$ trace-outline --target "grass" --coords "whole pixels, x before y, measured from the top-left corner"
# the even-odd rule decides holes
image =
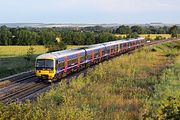
[[[30,47],[30,46],[0,46],[0,58],[11,57],[19,56],[23,56],[27,54],[27,52]],[[32,46],[33,47],[35,52],[33,53],[36,54],[40,54],[45,53],[49,50],[43,46],[40,46],[36,45],[38,46]],[[78,48],[76,47],[80,47],[82,46],[73,45],[69,45],[68,44],[67,49]]]
[[[26,57],[21,56],[19,57],[12,57],[4,58],[0,58],[0,78],[3,77],[4,77],[15,74],[21,72],[31,70],[34,68],[35,55],[31,61],[28,61],[24,58]]]
[[[9,57],[22,56],[26,55],[28,50],[30,47],[31,46],[0,46],[0,58]],[[32,46],[34,49],[35,53],[33,54],[41,54],[47,52],[47,49],[43,46]]]
[[[156,95],[157,86],[162,83],[163,74],[162,70],[169,68],[169,64],[173,64],[174,59],[179,52],[180,41],[176,42],[159,45],[155,47],[151,47],[145,48],[138,50],[133,54],[129,55],[124,55],[105,62],[98,65],[93,69],[89,69],[85,77],[81,74],[76,80],[75,78],[71,81],[69,85],[62,81],[57,88],[54,88],[38,97],[37,101],[31,103],[27,101],[26,103],[14,103],[7,105],[0,104],[0,118],[3,119],[56,119],[73,119],[71,120],[80,119],[84,119],[88,120],[93,119],[103,120],[126,119],[138,119],[149,118],[143,111],[151,112],[151,110],[148,106],[148,102],[152,96],[152,100],[154,100],[152,95]],[[174,92],[178,92],[176,87],[173,89],[168,89],[168,91]],[[168,73],[169,78],[171,78],[171,72],[170,75]],[[172,68],[178,66],[175,64]],[[179,57],[175,58],[179,61]],[[167,81],[166,85],[170,84]],[[180,73],[177,70],[176,73]],[[174,84],[177,82],[175,80]]]
[[[49,50],[43,46],[32,46],[34,49],[34,54],[31,61],[27,61],[25,58],[27,54],[27,52],[30,47],[31,46],[0,46],[0,78],[15,74],[21,72],[30,70],[34,69],[35,57],[36,59],[37,55],[45,53]],[[67,48],[68,49],[76,48],[80,46],[72,45],[68,45]]]
[[[148,119],[179,119],[180,117],[180,77],[180,55],[175,59],[175,63],[170,66],[163,71],[160,77],[160,84],[155,85],[155,88],[154,93],[150,98],[146,100],[146,105],[145,103],[144,108],[146,111],[142,113],[145,118]]]

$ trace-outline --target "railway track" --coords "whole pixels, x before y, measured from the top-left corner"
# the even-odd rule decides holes
[[[15,76],[9,77],[0,81],[0,101],[7,103],[17,101],[23,101],[30,98],[34,98],[33,97],[38,95],[38,93],[41,93],[50,89],[51,88],[51,84],[42,82],[38,82],[38,78],[36,78],[33,71],[31,71],[31,72]],[[170,42],[178,39],[167,39],[163,40],[152,42],[145,44],[145,46],[150,46],[162,43],[163,42]],[[84,73],[85,70],[83,70],[79,73],[76,73],[66,77],[66,79],[69,79],[69,81],[72,77],[77,76],[81,73]],[[55,84],[59,83],[57,82],[53,84]]]
[[[50,84],[45,83],[41,82],[38,82],[38,79],[34,76],[30,76],[32,77],[27,77],[23,79],[21,79],[11,82],[6,82],[8,83],[4,85],[4,83],[1,87],[0,92],[0,101],[7,103],[10,102],[15,101],[27,96],[28,95],[38,91],[39,90],[50,85]]]

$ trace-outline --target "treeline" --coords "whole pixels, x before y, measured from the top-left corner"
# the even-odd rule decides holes
[[[115,36],[111,33],[107,32],[91,32],[86,31],[86,32],[75,30],[59,30],[56,28],[9,28],[5,26],[1,26],[0,29],[0,45],[54,45],[58,43],[61,43],[71,45],[87,45],[105,42],[121,38]]]
[[[121,25],[123,26],[120,26],[116,29],[109,28],[105,28],[100,26],[90,27],[81,28],[74,30],[76,29],[72,29],[52,28],[9,28],[5,26],[1,26],[0,29],[0,45],[38,45],[53,46],[58,44],[58,46],[64,47],[66,44],[71,45],[88,45],[100,43],[110,41],[117,39],[122,39],[122,37],[121,36],[117,36],[114,34],[127,34],[126,38],[134,38],[138,37],[138,34],[172,34],[172,37],[178,37],[176,36],[180,33],[180,29],[176,26],[170,27],[163,26],[165,27],[157,27],[149,26],[151,27],[132,26],[132,27]]]
[[[173,37],[177,37],[177,34],[180,34],[180,28],[178,26],[166,27],[168,26],[161,27],[147,26],[149,27],[134,26],[130,26],[132,27],[123,25],[121,26],[119,26],[115,31],[114,29],[113,33],[120,34],[129,34],[133,33],[142,34],[172,34]]]

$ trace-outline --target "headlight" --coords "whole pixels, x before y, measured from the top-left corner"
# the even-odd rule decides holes
[[[50,70],[49,73],[53,73],[55,71]]]

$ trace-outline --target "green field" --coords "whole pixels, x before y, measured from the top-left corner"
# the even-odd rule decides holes
[[[26,55],[28,50],[30,47],[30,46],[0,46],[0,58],[5,57],[11,57],[18,56],[22,56]],[[49,50],[43,46],[32,46],[33,47],[35,52],[33,53],[36,54],[40,54],[45,53]],[[73,45],[69,45],[68,44],[67,49],[78,48],[76,47],[80,47],[82,46]]]
[[[34,69],[34,64],[36,56],[40,54],[46,53],[49,50],[43,46],[32,46],[34,49],[34,54],[31,61],[27,61],[25,58],[27,54],[27,52],[30,47],[31,46],[0,46],[0,78],[11,75],[21,72],[22,72]],[[82,47],[80,46],[72,45],[68,45],[67,48],[68,49],[76,48],[77,47]]]
[[[8,57],[21,56],[26,55],[28,50],[30,47],[30,46],[0,46],[0,55],[1,59],[3,57]],[[47,49],[43,46],[32,46],[33,47],[35,52],[33,53],[35,54],[39,54],[47,52]]]
[[[180,71],[180,58],[178,55],[180,52],[180,41],[175,41],[177,42],[166,43],[156,46],[147,47],[136,50],[134,54],[120,56],[95,66],[95,68],[89,68],[86,76],[81,75],[75,80],[74,78],[68,86],[65,81],[60,82],[58,87],[50,90],[50,91],[43,94],[35,101],[31,103],[27,101],[26,103],[13,103],[8,105],[0,104],[0,119],[42,119],[46,118],[47,120],[54,119],[62,119],[75,120],[79,119],[88,120],[94,119],[97,120],[119,120],[123,119],[127,120],[148,119],[169,119],[178,118],[180,105],[179,89],[180,83],[179,84]]]

